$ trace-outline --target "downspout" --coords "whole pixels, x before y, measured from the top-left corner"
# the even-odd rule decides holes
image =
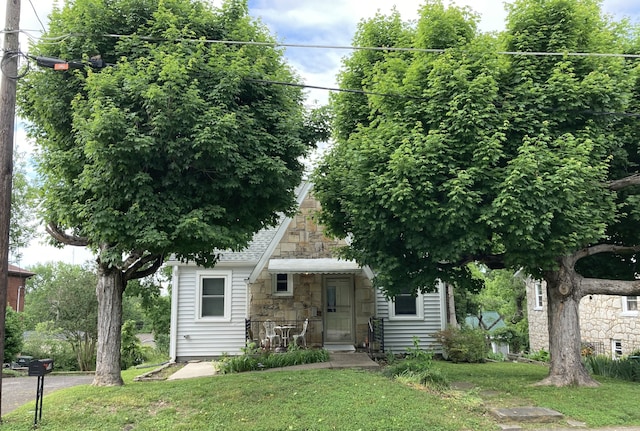
[[[18,286],[17,293],[16,312],[20,312],[20,301],[21,297],[20,294],[21,290],[24,290],[24,286]],[[24,307],[23,308],[24,310]]]
[[[172,280],[171,303],[171,312],[170,335],[170,351],[169,349],[170,362],[175,363],[177,355],[177,341],[178,319],[178,308],[179,286],[179,266],[174,264],[172,272]]]

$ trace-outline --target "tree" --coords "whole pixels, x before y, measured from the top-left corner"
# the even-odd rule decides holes
[[[296,82],[279,49],[267,45],[274,42],[265,27],[249,18],[246,0],[227,0],[219,10],[200,0],[74,0],[51,13],[48,37],[61,37],[60,43],[38,42],[32,48],[33,55],[113,65],[102,68],[85,67],[64,72],[48,69],[33,71],[20,82],[19,103],[23,115],[33,123],[30,132],[39,148],[38,169],[43,178],[43,214],[49,234],[59,243],[88,246],[97,253],[99,314],[98,345],[95,385],[121,385],[120,357],[122,295],[129,281],[155,273],[167,255],[209,267],[215,263],[218,249],[241,249],[259,229],[276,223],[280,213],[293,211],[293,190],[300,182],[304,167],[300,160],[320,136],[311,132],[302,104],[303,96],[300,87],[273,84],[268,81]],[[251,41],[246,44],[220,41]]]
[[[94,369],[97,339],[98,304],[95,289],[97,279],[95,271],[85,266],[68,264],[63,262],[36,265],[30,269],[37,275],[28,280],[26,287],[24,318],[28,329],[34,330],[38,324],[49,322],[52,327],[60,331],[60,335],[69,343],[76,357],[78,369],[84,371]]]
[[[26,171],[24,155],[14,151],[14,165],[13,174],[10,227],[9,250],[10,254],[15,261],[19,261],[21,256],[20,249],[26,246],[30,240],[34,238],[36,231],[36,224],[33,216],[36,211],[35,198],[35,192],[33,187],[30,183]]]
[[[438,279],[455,282],[468,278],[467,263],[480,262],[491,268],[520,268],[547,281],[551,363],[549,375],[540,384],[596,386],[580,360],[579,299],[588,294],[639,295],[640,281],[635,281],[635,253],[640,249],[638,148],[639,68],[621,56],[572,55],[564,54],[538,55],[534,53],[638,53],[639,41],[626,22],[614,23],[600,11],[597,0],[517,0],[508,7],[507,30],[501,35],[481,34],[476,29],[477,16],[467,9],[443,6],[440,1],[429,1],[422,7],[417,25],[410,27],[411,45],[430,51],[357,51],[345,61],[340,85],[370,94],[340,94],[331,99],[336,112],[336,144],[315,173],[315,191],[323,206],[322,220],[334,234],[353,238],[345,254],[377,270],[375,283],[391,295],[407,287],[415,290],[432,290]],[[383,19],[378,17],[362,24],[353,44],[384,39],[400,26],[396,15]]]
[[[18,313],[8,306],[6,308],[6,318],[4,344],[4,354],[3,363],[11,363],[22,350],[23,342],[23,323]]]

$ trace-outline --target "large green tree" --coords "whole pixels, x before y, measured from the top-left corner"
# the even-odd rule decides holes
[[[221,42],[228,41],[274,42],[265,27],[249,18],[246,0],[227,0],[219,9],[202,0],[76,0],[67,2],[51,14],[48,34],[31,48],[32,55],[88,62],[91,57],[114,65],[99,69],[88,67],[64,71],[42,68],[33,70],[20,82],[19,103],[23,115],[32,122],[31,132],[39,149],[38,168],[43,178],[43,214],[49,232],[59,243],[88,246],[97,253],[99,317],[96,385],[122,385],[119,366],[122,296],[128,281],[154,273],[168,254],[209,266],[216,262],[216,249],[239,249],[249,241],[253,233],[277,221],[279,212],[293,208],[293,190],[301,180],[303,166],[299,159],[310,149],[316,136],[306,124],[301,88],[268,84],[264,80],[295,82],[296,78],[284,61],[282,51],[266,45]]]
[[[94,370],[97,339],[97,327],[98,305],[95,289],[97,281],[95,270],[89,267],[58,262],[36,265],[29,269],[37,275],[27,280],[24,313],[25,323],[28,329],[34,330],[39,323],[49,323],[51,327],[56,328],[70,345],[76,357],[79,370]]]
[[[625,22],[613,23],[602,13],[597,0],[517,0],[508,7],[507,30],[499,35],[479,33],[476,25],[478,17],[469,10],[445,6],[438,0],[426,1],[416,25],[403,24],[397,14],[362,22],[353,44],[367,46],[413,46],[424,51],[358,51],[345,60],[339,83],[352,90],[365,90],[365,94],[343,93],[332,99],[336,114],[336,144],[316,171],[315,190],[323,206],[323,220],[336,235],[351,235],[352,242],[346,253],[377,271],[376,283],[392,295],[407,287],[416,290],[431,290],[438,279],[461,282],[469,262],[479,261],[491,268],[522,268],[547,282],[551,361],[550,374],[541,384],[562,385],[596,385],[581,363],[578,308],[581,297],[591,294],[639,295],[640,281],[635,281],[635,253],[640,250],[638,149],[639,71],[636,61],[602,54],[638,53],[638,39]]]

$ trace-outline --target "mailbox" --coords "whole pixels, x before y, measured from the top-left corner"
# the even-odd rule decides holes
[[[42,359],[38,360],[33,360],[29,363],[28,372],[28,376],[43,376],[52,372],[53,370],[54,363],[53,359]]]

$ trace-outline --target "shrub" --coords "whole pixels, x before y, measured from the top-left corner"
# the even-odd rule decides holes
[[[549,362],[550,360],[550,354],[547,350],[543,349],[540,350],[535,352],[530,352],[525,355],[524,356],[529,359],[536,361],[545,362]]]
[[[60,330],[54,328],[53,322],[41,322],[36,325],[36,329],[32,332],[25,339],[22,351],[22,355],[32,356],[37,359],[50,358],[54,360],[54,369],[57,371],[78,371],[78,365],[77,357],[70,344],[61,334]]]
[[[602,355],[592,355],[584,357],[585,365],[592,374],[615,378],[623,380],[639,382],[640,380],[640,362],[634,358],[615,359]]]
[[[5,323],[4,352],[4,363],[11,363],[21,351],[23,347],[23,325],[20,316],[11,307],[7,306],[6,308]]]
[[[407,352],[404,360],[391,362],[382,373],[388,377],[420,384],[438,390],[443,390],[449,388],[449,383],[446,377],[437,369],[433,369],[433,353],[422,350],[419,346],[419,339],[415,336],[413,339],[414,348],[406,348]]]
[[[132,320],[128,320],[123,325],[121,331],[122,336],[121,341],[121,367],[123,370],[142,363],[145,361],[145,353],[140,341],[136,335],[136,322]]]
[[[462,328],[450,328],[440,331],[435,334],[436,338],[443,348],[445,357],[453,362],[468,362],[472,363],[483,362],[487,357],[490,350],[485,331],[478,329],[464,327]]]
[[[256,348],[254,343],[250,343],[247,347],[243,349],[243,355],[230,357],[225,357],[220,361],[219,372],[224,374],[229,373],[249,371],[271,368],[275,368],[328,361],[329,357],[328,352],[323,349],[303,349],[292,347],[287,352],[281,353],[274,353],[269,351],[260,353]]]

